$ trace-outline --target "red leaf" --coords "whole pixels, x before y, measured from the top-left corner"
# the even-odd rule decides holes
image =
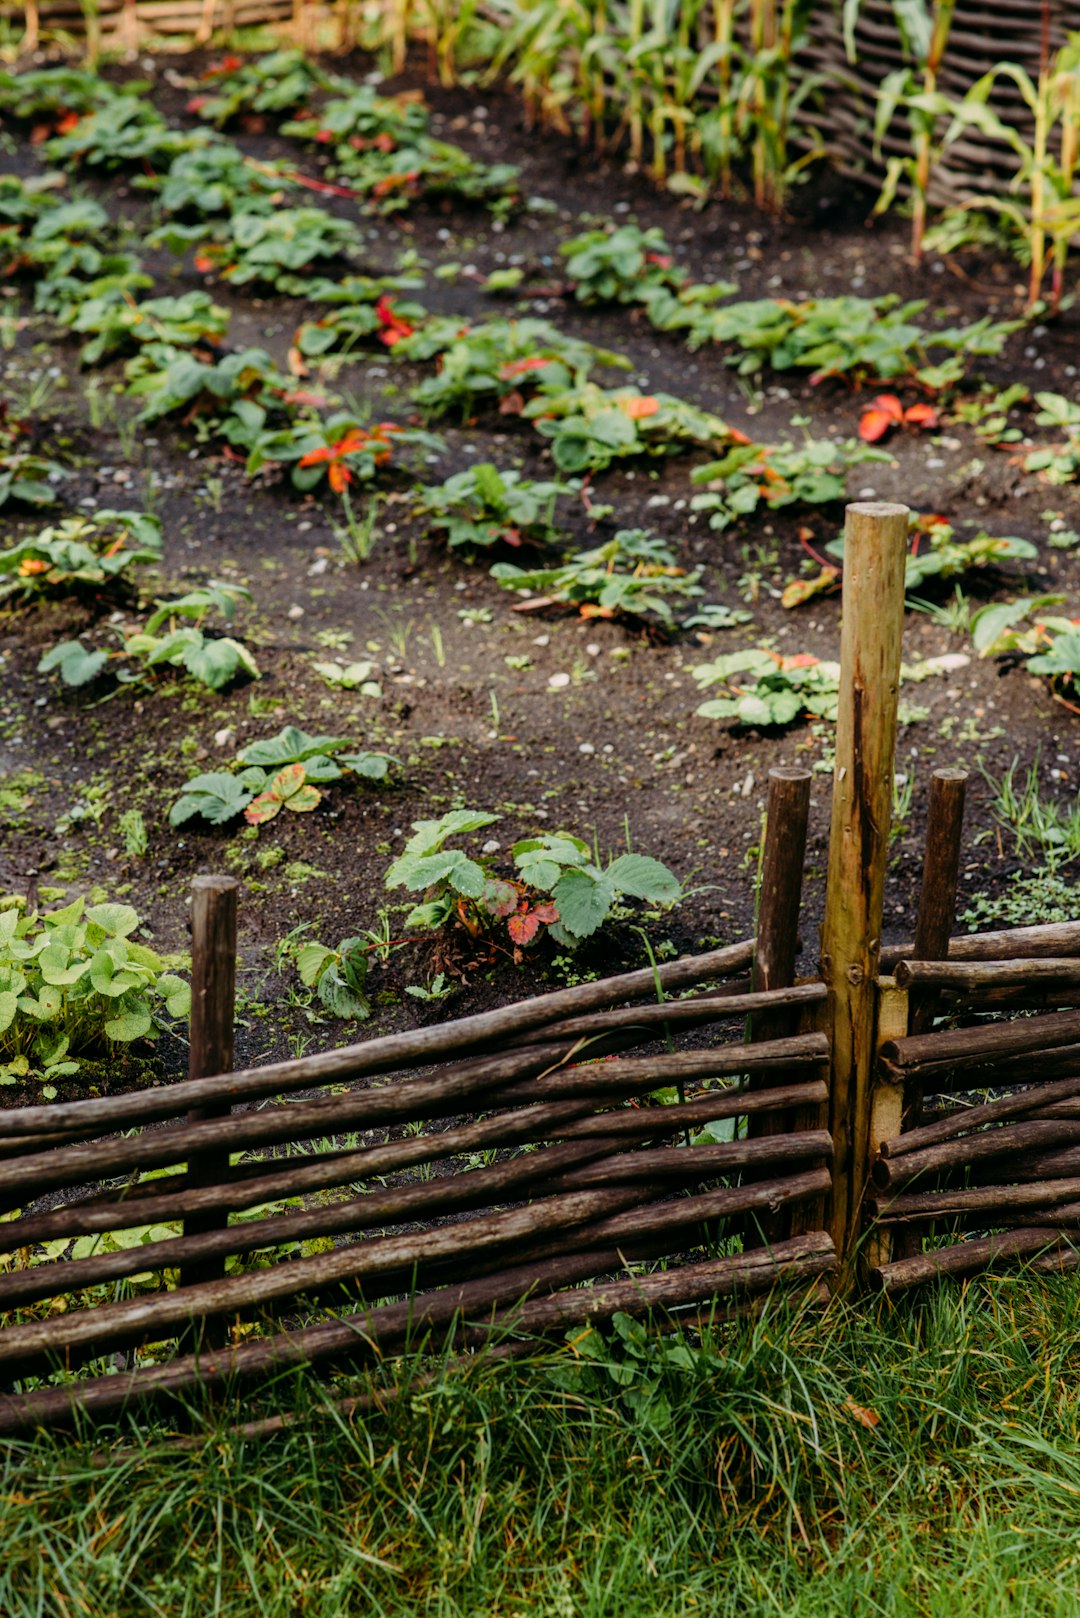
[[[896,396],[891,394],[884,394],[876,397],[873,401],[874,408],[882,411],[890,417],[894,422],[899,423],[903,420],[904,413],[900,399]]]
[[[632,420],[647,418],[657,414],[660,408],[658,400],[650,396],[640,396],[621,401],[621,407],[626,415]]]
[[[534,907],[532,913],[539,921],[549,924],[559,921],[559,913],[556,906],[550,902],[544,902]]]
[[[535,938],[540,926],[540,919],[534,911],[515,914],[509,919],[508,928],[512,940],[519,945],[528,945]]]
[[[886,437],[895,424],[894,418],[883,410],[877,409],[868,409],[861,417],[858,430],[859,437],[866,443],[875,443]]]
[[[904,412],[903,420],[906,425],[914,426],[922,430],[931,430],[937,427],[939,423],[939,416],[937,410],[929,404],[924,403],[911,406]]]

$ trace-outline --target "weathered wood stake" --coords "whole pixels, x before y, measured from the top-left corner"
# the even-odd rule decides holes
[[[840,1286],[850,1286],[862,1195],[868,1172],[871,1090],[875,1053],[874,1021],[889,830],[891,818],[904,603],[904,583],[909,511],[903,504],[859,503],[848,506],[845,529],[841,672],[825,915],[822,933],[822,975],[829,987],[832,1054],[830,1125],[834,1142],[832,1228],[840,1263]]]
[[[197,876],[192,883],[192,1001],[190,1021],[189,1079],[198,1079],[229,1072],[233,1067],[238,881],[227,876]],[[187,1185],[212,1185],[228,1174],[229,1149],[217,1147],[195,1154],[189,1159]],[[192,1213],[184,1222],[184,1235],[190,1238],[227,1225],[226,1211]],[[181,1286],[211,1280],[224,1273],[223,1260],[210,1260],[188,1265],[181,1272]],[[228,1102],[192,1109],[187,1116],[189,1124],[230,1115]]]

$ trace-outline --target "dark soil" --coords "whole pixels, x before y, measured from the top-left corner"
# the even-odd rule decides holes
[[[613,852],[625,843],[668,862],[693,893],[648,932],[680,951],[745,935],[752,925],[754,860],[769,767],[803,761],[819,765],[808,856],[804,964],[811,968],[823,889],[829,795],[828,728],[740,734],[697,716],[692,666],[720,652],[769,640],[785,651],[837,655],[839,600],[822,598],[795,615],[780,609],[779,591],[801,564],[800,527],[821,547],[839,531],[842,508],[785,513],[715,534],[689,512],[691,456],[603,474],[595,486],[623,526],[647,526],[671,542],[687,565],[705,567],[706,600],[752,605],[754,622],[732,632],[661,639],[638,628],[554,613],[518,613],[481,564],[468,568],[423,537],[410,513],[407,479],[391,483],[375,553],[362,566],[345,561],[334,533],[336,498],[300,498],[283,482],[248,483],[241,469],[170,424],[134,436],[124,425],[131,406],[102,389],[106,420],[93,427],[75,342],[35,317],[15,288],[4,309],[28,316],[0,365],[14,407],[55,370],[55,386],[37,410],[40,443],[76,470],[63,489],[63,505],[140,505],[150,497],[165,526],[165,564],[155,594],[212,577],[248,584],[254,599],[237,624],[264,671],[261,681],[217,695],[167,680],[153,689],[68,691],[34,671],[42,650],[102,616],[97,602],[0,616],[0,788],[7,788],[0,888],[50,900],[98,890],[137,906],[160,949],[183,951],[188,884],[195,873],[226,870],[242,878],[239,1060],[245,1064],[357,1037],[356,1026],[319,1018],[291,971],[275,972],[275,945],[296,926],[329,945],[376,924],[386,868],[416,819],[462,805],[498,812],[500,846],[541,827],[571,829]],[[428,91],[437,132],[485,159],[520,163],[525,194],[552,199],[558,212],[520,214],[502,228],[484,212],[418,209],[391,222],[366,218],[371,272],[390,272],[407,246],[428,264],[427,307],[473,314],[516,307],[480,293],[474,278],[512,261],[558,272],[557,244],[591,221],[626,218],[661,226],[694,280],[736,279],[743,297],[897,292],[930,300],[927,316],[950,322],[1018,312],[1017,268],[1007,263],[910,265],[903,221],[864,223],[872,199],[827,174],[794,196],[790,220],[765,219],[742,204],[713,202],[700,211],[558,138],[526,131],[510,94]],[[1038,756],[1046,795],[1073,794],[1077,721],[1034,679],[973,658],[956,672],[910,689],[925,715],[902,730],[899,768],[916,777],[911,811],[897,838],[887,901],[888,937],[907,931],[918,895],[924,791],[932,767],[962,763],[973,769],[961,896],[998,891],[1020,863],[1011,837],[993,832],[982,775]],[[972,584],[971,592],[1076,591],[1080,561],[1046,546],[1048,507],[1080,530],[1080,494],[1042,485],[960,425],[931,438],[896,435],[891,463],[857,469],[849,492],[903,500],[919,510],[1039,542],[1040,562],[1029,574]],[[290,722],[397,754],[403,767],[393,788],[332,788],[325,808],[250,831],[169,830],[166,815],[183,781],[198,770],[225,766],[239,747]],[[552,294],[526,304],[568,330],[630,355],[640,385],[684,395],[760,438],[783,435],[804,415],[814,435],[853,435],[865,400],[840,383],[815,387],[799,372],[748,390],[715,350],[693,354],[622,309],[588,310]],[[378,1032],[527,995],[564,974],[613,969],[642,960],[641,938],[626,925],[560,968],[539,951],[515,967],[508,950],[479,958],[461,942],[438,958],[415,942],[373,972]],[[987,378],[1071,392],[1080,350],[1075,313],[1048,329],[1017,333]],[[482,459],[550,475],[550,458],[528,428],[492,414],[466,426],[441,426],[448,448],[433,477]],[[214,297],[234,310],[229,344],[262,343],[282,361],[305,306],[298,300],[253,298],[214,285]],[[403,391],[419,374],[368,353],[344,370],[338,385],[375,402],[375,418],[408,410]],[[385,695],[380,702],[328,690],[311,664],[344,653],[378,662]],[[136,69],[155,80],[154,101],[178,123],[199,58],[164,58]],[[907,659],[971,652],[969,639],[911,612],[904,641]],[[146,197],[123,180],[90,186],[120,217],[146,219]],[[129,807],[142,809],[151,837],[145,857],[124,857],[117,821]],[[205,285],[192,266],[155,258],[161,292]],[[402,993],[443,968],[457,992],[429,1006]],[[272,133],[229,133],[254,154],[276,155],[288,146]],[[453,286],[430,277],[436,264],[453,260],[471,267]],[[7,541],[39,523],[3,512]],[[38,157],[22,144],[3,163],[25,171]],[[173,1042],[162,1069],[175,1072],[183,1050]],[[589,540],[584,513],[572,538]]]

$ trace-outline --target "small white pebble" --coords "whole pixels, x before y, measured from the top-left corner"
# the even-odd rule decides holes
[[[584,755],[591,755],[595,753],[595,746],[591,743],[585,742],[579,745],[579,752]]]
[[[570,674],[563,672],[559,672],[549,676],[548,685],[550,689],[557,690],[566,688],[570,683]]]
[[[304,608],[294,603],[288,610],[287,617],[291,620],[298,620],[304,616]]]

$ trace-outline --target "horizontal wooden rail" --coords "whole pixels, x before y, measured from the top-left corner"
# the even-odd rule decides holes
[[[874,1289],[892,1295],[939,1278],[968,1276],[989,1268],[1002,1261],[1013,1261],[1064,1248],[1070,1253],[1070,1265],[1075,1262],[1075,1244],[1080,1235],[1076,1229],[1068,1234],[1058,1226],[1067,1215],[1075,1225],[1080,1224],[1080,1204],[1054,1210],[1055,1226],[1047,1228],[1021,1228],[983,1238],[966,1241],[884,1265],[870,1273],[870,1283]]]
[[[0,1223],[0,1251],[11,1251],[40,1241],[172,1220],[206,1209],[245,1210],[280,1198],[329,1189],[377,1175],[400,1172],[465,1153],[540,1140],[599,1136],[609,1144],[631,1140],[662,1139],[707,1122],[785,1107],[819,1105],[828,1098],[825,1082],[818,1080],[750,1096],[735,1086],[677,1105],[595,1114],[592,1102],[543,1104],[402,1140],[376,1144],[354,1151],[261,1160],[233,1168],[218,1186],[189,1186],[183,1173],[87,1196],[60,1207]]]
[[[1009,1058],[1047,1051],[1080,1043],[1080,1011],[1067,1011],[973,1028],[967,1027],[886,1041],[881,1048],[881,1067],[898,1081],[924,1074],[929,1085],[938,1073],[970,1071]]]
[[[873,1183],[883,1189],[909,1184],[919,1176],[981,1163],[990,1159],[1011,1156],[1030,1150],[1080,1141],[1080,1122],[1065,1121],[1055,1122],[1030,1121],[1007,1125],[925,1148],[897,1158],[879,1158],[872,1170]]]
[[[954,936],[949,942],[947,961],[1008,961],[1080,955],[1080,920],[1066,923],[1042,924],[988,933]],[[914,949],[913,941],[882,948],[879,970],[883,973],[892,973],[899,962],[912,957]]]
[[[879,1148],[882,1157],[895,1159],[942,1142],[968,1135],[987,1126],[1035,1112],[1051,1103],[1074,1097],[1080,1098],[1080,1076],[1073,1076],[1043,1085],[1030,1087],[1017,1093],[983,1105],[959,1109],[946,1117],[883,1142]]]
[[[1073,958],[974,962],[902,960],[896,964],[893,974],[899,987],[937,987],[961,993],[990,989],[1015,987],[1036,988],[1043,984],[1080,985],[1080,959]]]
[[[495,1043],[505,1046],[515,1036],[564,1018],[626,1002],[654,997],[658,986],[667,993],[745,970],[753,960],[753,939],[716,950],[562,990],[444,1024],[381,1037],[306,1057],[203,1079],[189,1080],[160,1089],[63,1103],[0,1110],[0,1137],[71,1130],[124,1128],[181,1116],[192,1108],[219,1103],[264,1100],[277,1095],[475,1053]]]
[[[69,1420],[79,1413],[99,1419],[156,1399],[194,1390],[246,1385],[296,1366],[342,1363],[359,1364],[401,1349],[451,1325],[454,1320],[482,1320],[491,1336],[551,1329],[553,1320],[536,1307],[550,1300],[531,1294],[620,1268],[623,1260],[616,1248],[592,1249],[471,1282],[459,1282],[438,1292],[312,1326],[286,1330],[200,1355],[189,1355],[138,1370],[38,1389],[17,1397],[0,1396],[0,1433],[9,1434]],[[793,1239],[774,1248],[659,1273],[669,1278],[668,1288],[644,1275],[622,1283],[604,1283],[602,1289],[575,1294],[573,1320],[601,1319],[605,1310],[642,1313],[642,1306],[669,1308],[737,1292],[756,1293],[782,1282],[802,1281],[828,1272],[835,1259],[830,1237],[820,1231]]]
[[[364,1285],[443,1258],[460,1264],[540,1235],[564,1234],[576,1227],[586,1243],[604,1245],[660,1230],[668,1231],[760,1208],[771,1210],[827,1193],[831,1180],[826,1168],[744,1187],[719,1189],[656,1203],[634,1187],[566,1193],[541,1202],[427,1230],[380,1238],[283,1264],[155,1295],[100,1306],[44,1321],[13,1325],[0,1332],[0,1363],[21,1368],[43,1361],[70,1365],[116,1348],[167,1338],[191,1320],[251,1311],[289,1297],[301,1297],[337,1284]]]
[[[1080,1176],[1027,1184],[992,1184],[969,1188],[931,1192],[903,1192],[890,1197],[873,1197],[868,1200],[868,1213],[883,1224],[923,1224],[939,1220],[977,1218],[985,1224],[987,1215],[1007,1216],[1017,1211],[1030,1215],[1030,1211],[1080,1199]]]
[[[549,1075],[546,1083],[538,1076],[525,1090],[493,1089],[499,1071],[520,1072],[526,1052],[495,1059],[480,1074],[471,1066],[463,1076],[438,1078],[395,1087],[352,1092],[338,1096],[148,1131],[138,1136],[64,1148],[7,1161],[3,1170],[0,1209],[20,1206],[28,1194],[59,1186],[83,1184],[121,1171],[169,1165],[212,1146],[235,1151],[340,1132],[343,1128],[444,1115],[469,1099],[503,1105],[512,1100],[624,1098],[686,1079],[727,1076],[770,1068],[795,1070],[820,1065],[828,1056],[826,1036],[813,1034],[751,1047],[727,1046],[592,1066]],[[547,1067],[545,1057],[532,1063],[538,1074]]]

